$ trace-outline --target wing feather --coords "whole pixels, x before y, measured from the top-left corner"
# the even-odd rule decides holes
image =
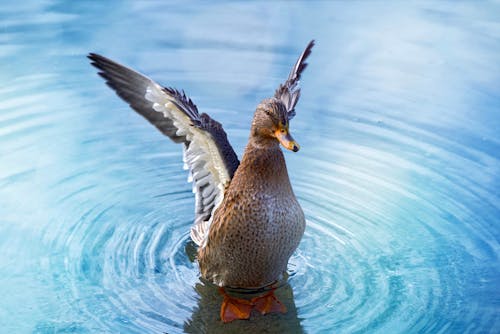
[[[311,53],[312,48],[316,42],[313,40],[311,40],[306,47],[298,59],[291,71],[288,78],[285,83],[281,84],[275,92],[275,97],[279,99],[283,102],[287,109],[288,115],[288,120],[292,119],[295,115],[295,107],[297,103],[300,96],[300,89],[298,86],[300,79],[302,73],[307,66],[308,65],[305,61]]]
[[[222,201],[225,188],[229,183],[239,164],[238,158],[228,140],[222,125],[205,113],[199,114],[197,107],[184,91],[163,87],[141,74],[98,54],[90,53],[88,57],[94,66],[100,70],[99,74],[113,90],[137,112],[158,128],[161,132],[177,143],[183,143],[185,168],[189,170],[189,176],[188,180],[193,182],[193,191],[195,195],[195,221],[191,229],[191,238],[199,245],[204,245],[213,213],[217,207]]]

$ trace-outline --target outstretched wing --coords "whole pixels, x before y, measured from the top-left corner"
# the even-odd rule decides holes
[[[308,64],[305,61],[310,54],[315,42],[314,40],[311,40],[305,49],[300,56],[292,69],[288,78],[285,83],[281,84],[276,91],[274,96],[282,101],[286,107],[288,112],[288,120],[292,119],[295,115],[295,107],[297,103],[300,96],[300,89],[298,86],[301,74]]]
[[[88,57],[94,66],[100,70],[99,75],[103,77],[112,89],[135,110],[175,142],[184,144],[184,158],[185,166],[190,172],[189,180],[193,182],[193,191],[195,195],[195,222],[191,229],[191,237],[198,245],[202,245],[207,235],[213,212],[222,201],[225,188],[229,183],[239,164],[238,158],[228,140],[225,132],[220,124],[205,113],[199,114],[197,107],[184,93],[174,89],[163,87],[141,74],[98,54],[90,53]]]

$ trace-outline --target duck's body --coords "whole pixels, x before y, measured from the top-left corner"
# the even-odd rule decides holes
[[[306,66],[305,60],[314,44],[312,40],[299,58],[285,83],[279,86],[272,98],[263,100],[258,106],[255,112],[248,142],[241,163],[234,152],[221,125],[206,114],[199,114],[196,105],[183,93],[171,88],[164,88],[145,76],[104,57],[94,54],[89,55],[93,65],[101,70],[100,75],[106,79],[109,86],[135,110],[175,142],[184,144],[184,161],[189,169],[196,200],[195,221],[191,231],[191,237],[199,247],[198,258],[202,275],[222,287],[257,288],[273,283],[284,274],[290,257],[297,247],[304,232],[305,224],[304,214],[292,190],[283,154],[279,144],[295,152],[300,149],[289,133],[289,121],[296,114],[294,109],[300,95],[298,84],[301,73]],[[252,306],[263,312],[284,311],[283,306],[271,295],[266,295],[263,300],[241,301],[231,299],[226,295],[220,315],[224,321],[249,317]]]
[[[224,195],[224,200],[214,214],[214,220],[211,225],[206,246],[199,249],[199,262],[202,275],[221,286],[242,287],[249,288],[267,285],[278,279],[286,270],[288,260],[297,247],[303,234],[305,226],[304,214],[292,190],[287,171],[283,154],[277,143],[270,147],[256,147],[251,141],[247,147],[241,163]]]

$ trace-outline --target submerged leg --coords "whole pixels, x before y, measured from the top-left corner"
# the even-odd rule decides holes
[[[254,306],[254,308],[258,311],[263,315],[270,313],[286,313],[287,310],[284,304],[280,301],[278,299],[275,295],[273,290],[264,295],[257,297],[253,298],[251,301]]]
[[[252,302],[248,300],[231,297],[224,291],[224,288],[219,288],[219,292],[224,296],[224,299],[221,307],[220,316],[223,322],[226,323],[239,319],[249,319],[251,311],[253,306]]]

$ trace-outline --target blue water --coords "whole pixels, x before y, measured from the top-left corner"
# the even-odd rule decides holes
[[[44,1],[0,2],[0,333],[236,333],[245,331],[279,333],[500,333],[500,3],[460,2],[254,2],[199,4],[112,1],[80,2]],[[272,315],[221,325],[218,316],[221,298],[214,288],[200,280],[189,236],[195,202],[182,165],[182,149],[165,138],[108,89],[84,56],[89,52],[101,53],[139,70],[163,84],[185,89],[201,109],[222,123],[241,158],[255,106],[283,81],[303,47],[313,37],[317,42],[302,81],[302,96],[290,129],[302,151],[285,153],[294,190],[309,222],[303,239],[289,266],[289,283],[277,292],[289,308],[287,316]]]

